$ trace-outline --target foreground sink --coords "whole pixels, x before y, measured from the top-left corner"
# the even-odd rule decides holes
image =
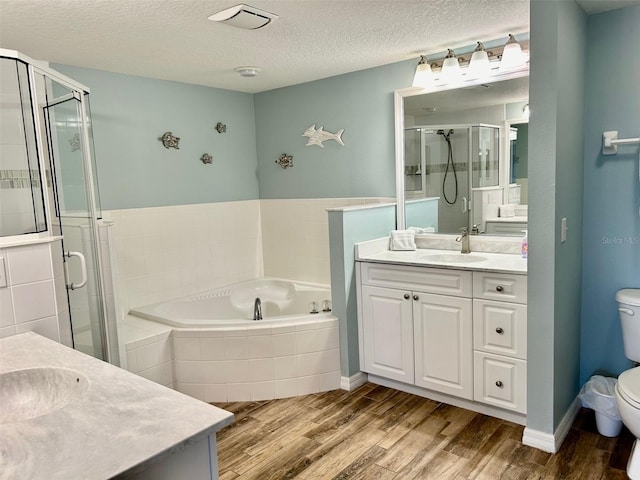
[[[55,367],[39,367],[12,371],[0,374],[0,424],[5,423],[25,421],[42,416],[79,400],[86,394],[89,385],[87,377],[83,373],[70,369]]]
[[[428,261],[439,263],[472,263],[481,262],[487,260],[487,257],[479,255],[471,254],[450,253],[446,254],[433,254],[422,256],[421,259]]]

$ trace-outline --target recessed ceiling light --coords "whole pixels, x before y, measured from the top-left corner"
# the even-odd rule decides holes
[[[246,77],[254,77],[258,75],[261,71],[262,69],[258,67],[252,66],[242,66],[234,69],[234,71],[238,72],[241,76]]]
[[[247,29],[257,29],[265,26],[273,20],[277,19],[278,15],[244,4],[240,4],[221,11],[208,17],[209,20],[216,21],[240,28]]]

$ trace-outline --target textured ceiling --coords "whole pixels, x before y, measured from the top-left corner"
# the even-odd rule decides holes
[[[529,1],[523,0],[248,0],[250,5],[278,14],[279,18],[263,29],[249,31],[210,21],[208,16],[241,2],[237,0],[0,0],[0,47],[19,51],[35,59],[129,74],[249,92],[258,92],[414,58],[421,53],[431,53],[472,44],[477,40],[489,40],[529,31]],[[242,78],[233,69],[244,64],[263,68],[258,78]]]

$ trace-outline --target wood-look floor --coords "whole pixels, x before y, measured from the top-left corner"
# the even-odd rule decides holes
[[[625,468],[634,438],[625,427],[619,437],[610,439],[597,434],[593,411],[582,409],[558,454],[552,455],[521,444],[523,426],[369,383],[352,392],[336,391],[280,400],[215,404],[235,414],[235,423],[218,433],[218,454],[221,480],[344,479],[406,480],[415,479],[552,479],[609,480],[626,479]]]

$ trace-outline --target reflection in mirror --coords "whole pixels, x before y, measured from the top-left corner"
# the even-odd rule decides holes
[[[427,92],[408,89],[396,91],[396,133],[403,152],[396,150],[396,165],[398,193],[398,228],[417,227],[426,232],[457,234],[463,226],[475,233],[507,235],[522,235],[521,230],[527,228],[527,120],[522,109],[528,104],[528,71],[513,75],[505,80],[466,86],[462,88]]]

